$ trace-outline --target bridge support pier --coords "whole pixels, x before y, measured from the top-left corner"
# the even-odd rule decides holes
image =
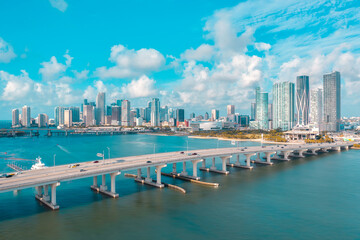
[[[237,162],[235,165],[234,163],[234,167],[248,169],[250,170],[253,169],[253,166],[251,166],[251,156],[255,156],[257,154],[255,153],[247,153],[249,154],[244,154],[246,158],[245,163],[246,161],[246,165],[241,165],[240,162]]]
[[[213,159],[212,167],[208,170],[211,172],[213,172],[227,175],[228,174],[230,173],[228,172],[226,167],[227,163],[231,156],[222,156],[224,157],[220,157],[222,161],[222,169],[220,170],[217,169],[215,165],[215,156]]]
[[[102,184],[100,186],[100,193],[102,191],[103,192],[107,190],[106,181],[106,176],[104,173],[102,176]]]
[[[261,161],[260,157],[259,160],[257,159],[253,162],[257,164],[273,165],[273,162],[271,162],[271,155],[272,155],[276,154],[275,150],[274,152],[264,152],[266,161]]]
[[[190,178],[195,180],[199,180],[201,178],[197,176],[197,165],[198,163],[203,161],[203,159],[198,159],[196,160],[192,160],[191,163],[192,161],[193,174],[192,176],[188,175],[186,171],[185,173],[183,172],[179,175],[187,178]],[[183,165],[185,163],[184,161]]]
[[[202,171],[207,171],[208,173],[209,169],[209,168],[206,167],[206,159],[204,158],[202,162],[202,166],[198,169]]]
[[[171,173],[171,174],[178,175],[179,175],[177,172],[177,168],[176,163],[173,163],[173,168],[172,166],[173,170]]]
[[[183,164],[183,169],[181,173],[179,174],[182,176],[187,176],[188,174],[186,170],[186,161],[185,161],[181,164]]]
[[[57,210],[59,209],[59,205],[57,205],[56,198],[56,187],[60,185],[60,182],[57,182],[52,184],[43,186],[37,186],[36,189],[37,193],[35,197],[37,200],[53,210]],[[51,186],[51,200],[50,197],[48,194],[49,186]],[[44,189],[44,193],[42,192]]]
[[[344,146],[342,147],[346,150],[349,150],[349,146]]]

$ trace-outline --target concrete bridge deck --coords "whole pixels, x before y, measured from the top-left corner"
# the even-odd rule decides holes
[[[97,164],[92,161],[82,162],[73,164],[81,164],[77,167],[73,168],[69,168],[69,164],[56,166],[38,170],[28,170],[10,178],[0,178],[0,193],[34,187],[37,188],[39,195],[37,198],[41,198],[42,194],[42,188],[47,190],[50,186],[55,195],[52,198],[56,198],[56,188],[61,182],[90,177],[94,177],[94,188],[97,189],[97,176],[103,175],[103,186],[102,190],[112,196],[110,193],[115,194],[115,176],[124,171],[137,169],[139,177],[141,177],[141,168],[147,168],[147,179],[151,180],[150,175],[150,167],[157,167],[158,173],[157,177],[161,179],[161,168],[169,164],[173,164],[174,172],[176,172],[176,166],[174,163],[183,162],[183,175],[187,176],[186,167],[186,162],[192,161],[193,165],[193,175],[188,177],[197,178],[197,163],[203,161],[203,169],[205,166],[205,161],[208,157],[213,159],[213,165],[210,169],[216,172],[223,172],[227,174],[226,166],[229,162],[231,156],[245,155],[247,164],[242,167],[247,168],[253,168],[250,165],[250,157],[264,153],[267,157],[269,163],[270,159],[280,160],[280,156],[284,156],[284,160],[289,160],[290,154],[297,153],[301,155],[303,151],[316,154],[316,151],[326,152],[328,150],[334,150],[339,151],[344,148],[348,149],[354,143],[346,142],[338,142],[336,143],[315,144],[293,145],[279,145],[246,147],[207,149],[192,150],[188,152],[181,153],[181,151],[133,156],[100,160]],[[108,193],[105,184],[105,174],[110,174],[112,191]],[[215,157],[220,157],[223,162],[222,169],[218,171],[215,167]],[[272,154],[277,154],[277,156],[271,157]],[[43,194],[48,198],[47,192]],[[56,205],[56,201],[53,201],[54,205]],[[155,186],[161,187],[161,184]],[[261,162],[258,157],[258,162]],[[196,153],[196,155],[191,154]]]

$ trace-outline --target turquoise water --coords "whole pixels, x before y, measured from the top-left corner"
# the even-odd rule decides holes
[[[204,181],[221,183],[217,189],[163,177],[164,182],[176,184],[188,190],[185,195],[171,189],[158,189],[136,183],[122,174],[118,177],[116,188],[120,198],[113,199],[92,192],[89,187],[93,183],[91,178],[61,183],[57,191],[57,199],[60,206],[60,211],[51,211],[40,205],[34,198],[34,189],[23,190],[15,194],[11,192],[0,194],[0,239],[78,239],[267,239],[360,239],[360,186],[360,151],[352,150],[340,153],[334,152],[287,162],[281,162],[271,166],[256,167],[251,171],[231,168],[228,176],[204,172],[198,173]],[[96,159],[96,153],[111,148],[111,157],[117,157],[153,153],[155,144],[157,152],[176,151],[185,150],[189,140],[189,149],[225,147],[232,146],[228,141],[189,139],[185,137],[173,137],[138,135],[125,135],[121,136],[88,136],[21,138],[0,138],[0,152],[7,152],[7,156],[11,156],[24,159],[33,159],[40,155],[48,166],[53,165],[53,154],[56,154],[56,164],[65,164],[77,161],[84,161]],[[6,167],[8,160],[0,159],[0,171],[9,171]],[[32,162],[24,160],[17,161],[25,166],[31,166]],[[162,171],[171,172],[171,165]],[[258,143],[241,143],[248,146]]]

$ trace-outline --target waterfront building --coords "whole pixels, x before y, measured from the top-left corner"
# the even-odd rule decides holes
[[[321,131],[328,131],[332,132],[341,130],[340,129],[341,105],[341,101],[340,94],[341,90],[340,77],[340,73],[336,71],[323,75],[323,94],[324,102],[323,123],[321,126]]]
[[[122,101],[121,112],[121,125],[124,126],[130,126],[130,101],[128,100],[124,100]]]
[[[181,123],[185,121],[185,113],[184,109],[177,109],[176,112],[176,120],[177,126],[180,122]]]
[[[160,109],[160,122],[167,121],[168,121],[168,107],[166,106],[162,107]]]
[[[56,126],[60,126],[64,125],[64,111],[65,109],[66,108],[58,106],[60,107],[55,107],[55,114],[54,112],[55,118],[55,124]]]
[[[25,105],[25,106],[22,107],[22,115],[21,115],[22,117],[21,122],[22,126],[26,127],[30,127],[31,123],[31,111],[30,107]]]
[[[151,104],[151,126],[160,126],[160,102],[158,98],[153,98]]]
[[[106,110],[105,105],[106,107],[105,96],[105,92],[99,92],[96,99],[96,124],[99,125],[105,124],[105,114]]]
[[[73,122],[79,123],[80,121],[80,109],[81,108],[77,107],[71,106],[73,107],[70,107],[71,112],[72,110],[72,122],[75,123]]]
[[[319,127],[322,122],[322,118],[323,98],[323,92],[321,88],[316,88],[318,89],[312,89],[310,95],[310,123],[315,125],[315,127],[319,128]]]
[[[38,126],[39,128],[43,127],[47,127],[48,123],[48,116],[45,114],[38,114]]]
[[[72,115],[72,111],[71,109],[67,109],[65,110],[64,111],[64,126],[69,127],[73,126],[72,125],[72,121],[73,117]]]
[[[266,130],[269,128],[268,123],[268,93],[262,92],[257,92],[256,112],[256,120],[258,123],[258,129],[261,129]]]
[[[13,109],[12,112],[12,126],[18,126],[20,124],[19,115],[19,109]]]
[[[191,113],[190,115],[190,119],[194,119],[196,117],[195,113]]]
[[[309,76],[298,76],[296,80],[296,106],[297,120],[297,124],[303,126],[308,125],[309,121],[309,108],[310,102],[309,97]]]
[[[86,127],[95,125],[95,109],[93,105],[84,105],[83,108],[83,120],[85,124]]]
[[[210,113],[206,112],[205,111],[204,120],[209,120],[209,114]]]
[[[249,127],[250,117],[249,115],[239,115],[239,119],[238,123],[240,124],[240,127]]]
[[[256,117],[256,103],[251,103],[251,121],[255,121]]]
[[[111,125],[121,125],[121,107],[119,106],[112,106],[111,115]]]
[[[228,116],[231,115],[235,114],[235,106],[233,105],[227,105],[227,114]]]
[[[272,121],[273,117],[273,105],[274,104],[270,103],[268,105],[268,120],[271,121]]]
[[[134,109],[130,111],[130,126],[135,126],[136,124],[137,113],[136,110],[135,111]]]
[[[288,82],[280,82],[273,85],[273,129],[281,128],[282,130],[287,131],[292,129],[294,125],[295,115],[294,117],[295,111],[295,88],[294,83]]]
[[[215,109],[212,109],[211,114],[211,121],[215,121],[219,119],[219,110]]]

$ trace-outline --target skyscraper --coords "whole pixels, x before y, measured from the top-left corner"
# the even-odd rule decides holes
[[[209,114],[210,113],[206,112],[205,111],[204,120],[209,120]]]
[[[219,111],[220,110],[212,109],[211,114],[211,121],[214,121],[219,119]]]
[[[261,129],[266,130],[269,128],[268,117],[268,93],[263,92],[258,92],[260,93],[257,93],[256,113],[256,120],[258,123],[258,128]]]
[[[295,102],[295,88],[294,83],[288,82],[281,82],[273,84],[273,128],[275,129],[280,128],[285,131],[292,129],[294,124]]]
[[[121,112],[121,125],[124,126],[130,126],[130,101],[128,100],[124,100],[122,101]]]
[[[72,122],[80,122],[80,111],[79,107],[70,107],[70,109],[72,112]]]
[[[38,126],[39,128],[44,127],[48,126],[47,125],[47,115],[45,114],[38,114]]]
[[[64,111],[65,109],[66,108],[58,106],[60,107],[55,107],[54,113],[55,117],[55,126],[65,125],[64,124]]]
[[[231,115],[235,114],[235,106],[233,105],[227,105],[227,114],[228,116]]]
[[[307,76],[298,76],[296,82],[296,100],[297,124],[300,125],[308,125],[309,121],[309,77]]]
[[[321,88],[316,88],[318,89],[313,89],[311,90],[310,99],[310,123],[314,124],[317,128],[322,122],[322,118],[323,98],[323,92]]]
[[[251,103],[251,121],[255,121],[256,117],[256,103]]]
[[[64,111],[64,125],[68,127],[71,127],[72,125],[72,121],[73,117],[72,115],[72,111],[71,109],[67,109],[65,110]]]
[[[83,118],[85,125],[86,126],[90,126],[95,125],[95,109],[93,105],[84,105],[83,108]]]
[[[96,99],[96,124],[99,125],[105,124],[105,114],[106,110],[105,105],[106,104],[105,99],[105,92],[99,92]]]
[[[119,106],[112,106],[111,115],[111,125],[121,125],[121,107]]]
[[[184,122],[185,120],[185,114],[184,109],[177,109],[176,112],[176,121],[177,123]]]
[[[158,98],[153,98],[151,104],[151,126],[160,126],[160,102]]]
[[[31,111],[30,107],[25,105],[24,107],[23,105],[22,112],[22,120],[21,122],[24,127],[30,127],[31,123]]]
[[[19,109],[13,109],[12,112],[12,126],[18,126],[20,124],[19,119]]]
[[[336,71],[328,74],[323,75],[323,94],[324,102],[323,123],[321,127],[321,131],[340,131],[341,104],[340,91],[341,91],[340,78],[340,73]]]

